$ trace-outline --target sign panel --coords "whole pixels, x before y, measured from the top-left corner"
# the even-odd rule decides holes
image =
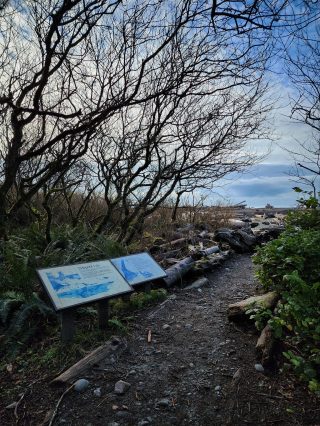
[[[155,279],[162,278],[166,276],[165,272],[151,256],[147,253],[139,253],[110,260],[126,280],[129,284],[134,285],[146,282]]]
[[[130,286],[108,259],[100,261],[48,268],[38,269],[37,272],[49,295],[53,303],[56,310],[59,310],[83,304],[133,291]]]

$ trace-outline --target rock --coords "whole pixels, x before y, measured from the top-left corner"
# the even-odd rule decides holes
[[[93,392],[95,396],[100,397],[101,397],[101,388],[96,388]]]
[[[170,400],[167,398],[164,398],[160,399],[158,402],[157,400],[156,406],[159,407],[169,407],[170,403]]]
[[[192,329],[192,324],[188,323],[186,325],[185,323],[185,328],[190,329]]]
[[[137,426],[146,426],[150,424],[151,423],[147,420],[142,420],[138,422]]]
[[[264,371],[265,371],[263,366],[260,364],[255,364],[255,369],[257,372],[264,373]]]
[[[78,392],[83,392],[87,389],[89,385],[89,381],[85,379],[79,379],[75,382],[74,386],[74,390]]]
[[[170,328],[170,325],[168,324],[164,324],[162,328],[165,330]]]
[[[119,426],[121,425],[117,422],[116,422],[112,421],[114,422],[110,422],[106,425],[109,426]]]
[[[114,392],[119,395],[122,395],[130,388],[131,384],[122,380],[117,381],[114,388]]]
[[[221,391],[221,387],[222,386],[218,385],[217,386],[216,385],[214,389],[215,391],[216,392],[220,392]]]

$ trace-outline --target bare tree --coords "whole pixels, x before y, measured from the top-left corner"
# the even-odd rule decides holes
[[[229,84],[221,84],[216,77],[216,95],[200,96],[186,93],[182,98],[174,95],[162,97],[143,105],[140,110],[129,108],[120,112],[112,126],[116,130],[111,134],[101,132],[100,139],[95,141],[91,150],[92,175],[96,174],[102,188],[107,207],[106,213],[97,229],[98,233],[111,223],[112,215],[116,209],[118,213],[117,221],[120,228],[119,239],[128,243],[142,225],[146,217],[151,214],[178,188],[191,192],[197,188],[212,187],[216,181],[230,172],[242,170],[255,160],[255,155],[242,151],[247,141],[253,137],[257,138],[265,136],[262,127],[268,107],[264,100],[265,87],[258,79],[249,90],[238,77],[232,84],[228,76]]]
[[[116,0],[26,0],[22,3],[10,1],[1,15],[0,44],[0,125],[1,138],[0,187],[0,228],[4,228],[6,221],[54,176],[64,173],[72,163],[84,155],[97,136],[101,127],[107,128],[112,116],[127,107],[142,105],[151,100],[174,93],[181,97],[188,86],[198,87],[198,95],[216,93],[217,88],[210,81],[226,69],[230,69],[229,78],[234,78],[231,63],[240,65],[243,81],[250,85],[254,71],[259,72],[263,50],[267,45],[271,27],[281,14],[286,1],[274,2],[267,0],[252,3],[223,1],[219,4],[196,0],[156,1],[135,0],[131,2]]]

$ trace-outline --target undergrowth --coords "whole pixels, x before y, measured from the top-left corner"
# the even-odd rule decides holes
[[[304,205],[305,209],[290,214],[287,219],[287,228],[278,239],[272,241],[263,247],[259,248],[254,258],[254,263],[258,266],[257,275],[266,290],[275,290],[280,294],[281,299],[274,313],[270,312],[257,312],[252,314],[260,330],[267,321],[271,327],[276,338],[281,338],[287,347],[283,355],[291,367],[300,379],[307,382],[310,390],[320,395],[320,264],[319,260],[320,246],[320,214],[319,205],[313,198],[311,204],[307,200]],[[299,203],[303,204],[301,198]]]
[[[67,226],[52,227],[52,241],[47,245],[42,229],[37,225],[33,225],[27,228],[21,229],[10,235],[6,241],[1,241],[0,252],[0,324],[4,332],[4,347],[7,352],[15,354],[30,341],[45,335],[47,325],[57,322],[57,317],[54,311],[47,302],[48,298],[40,284],[36,272],[36,268],[70,264],[80,262],[84,262],[115,257],[125,254],[125,249],[118,243],[113,240],[102,235],[95,235],[88,227],[80,226],[74,228]]]

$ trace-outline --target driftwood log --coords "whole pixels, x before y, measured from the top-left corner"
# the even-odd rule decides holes
[[[79,361],[57,377],[51,382],[54,384],[72,383],[74,379],[93,366],[97,364],[103,360],[108,357],[113,357],[119,354],[125,350],[125,345],[123,341],[117,337],[113,337],[103,345],[100,346],[91,352]]]
[[[278,293],[273,291],[262,295],[253,296],[241,301],[229,305],[228,310],[228,315],[229,319],[235,319],[244,315],[248,309],[255,307],[267,308],[272,309],[276,306],[279,297]]]
[[[271,362],[272,358],[272,354],[275,340],[274,339],[270,326],[267,324],[265,328],[263,329],[259,338],[256,345],[256,350],[257,358],[261,363],[264,366],[268,365]]]
[[[169,248],[178,247],[180,247],[188,243],[189,239],[184,237],[159,245],[155,245],[150,248],[150,253],[155,253],[159,251],[165,250]]]
[[[176,281],[181,280],[184,275],[192,268],[195,262],[194,258],[190,256],[188,257],[183,259],[176,264],[172,266],[165,270],[165,271],[167,275],[164,279],[165,284],[166,283],[167,287],[171,287]]]
[[[206,249],[198,251],[187,257],[179,261],[174,265],[165,270],[167,277],[164,278],[164,282],[166,283],[167,287],[171,287],[174,283],[182,279],[183,276],[185,275],[197,264],[196,259],[208,257],[209,259],[211,255],[220,251],[219,247],[215,245]],[[213,264],[211,266],[218,264],[211,259],[209,261]]]
[[[198,279],[191,284],[186,287],[185,286],[185,290],[188,290],[197,289],[205,285],[209,284],[209,280],[207,278],[203,277]]]

